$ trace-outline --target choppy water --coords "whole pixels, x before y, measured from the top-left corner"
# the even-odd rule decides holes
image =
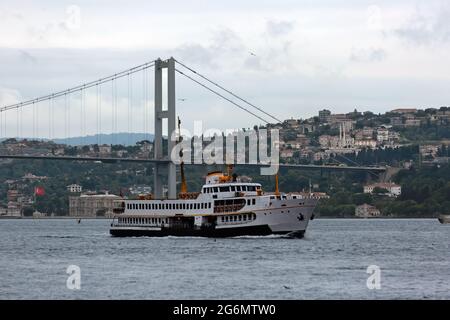
[[[287,239],[280,237],[248,237],[228,239],[186,238],[113,238],[108,235],[109,220],[84,220],[79,224],[74,220],[0,220],[0,298],[5,299],[268,299],[371,299],[426,298],[435,299],[450,298],[450,225],[440,225],[437,220],[358,220],[336,219],[312,221],[304,239]],[[369,290],[366,285],[367,276],[366,267],[373,264],[381,267],[381,290]],[[66,268],[73,264],[81,267],[81,290],[68,290]]]

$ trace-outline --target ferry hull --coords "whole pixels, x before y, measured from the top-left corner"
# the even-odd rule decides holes
[[[211,229],[213,228],[197,229],[177,229],[163,228],[159,230],[155,230],[143,228],[114,228],[110,229],[110,235],[118,237],[138,237],[142,236],[155,237],[178,236],[205,237],[219,238],[243,236],[265,236],[275,234],[280,234],[295,238],[303,238],[304,234],[304,230],[288,231],[272,231],[268,225],[260,225],[256,226],[252,226],[229,228]]]

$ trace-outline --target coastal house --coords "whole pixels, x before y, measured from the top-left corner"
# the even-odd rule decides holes
[[[376,217],[380,216],[381,213],[380,212],[376,207],[368,204],[364,204],[357,206],[355,209],[355,216],[358,217],[365,218]]]

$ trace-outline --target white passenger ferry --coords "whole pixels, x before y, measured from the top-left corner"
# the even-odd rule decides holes
[[[303,237],[309,222],[313,217],[313,211],[319,199],[308,194],[278,193],[278,180],[276,193],[265,193],[259,183],[249,183],[243,182],[229,171],[227,175],[220,172],[212,172],[207,175],[206,182],[199,193],[193,193],[181,192],[177,200],[161,199],[154,199],[150,196],[144,196],[136,200],[123,200],[115,210],[115,215],[109,232],[114,236],[188,236],[227,237],[249,235],[285,234],[295,237]]]

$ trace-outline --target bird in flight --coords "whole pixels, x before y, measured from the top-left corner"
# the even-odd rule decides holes
[[[252,52],[249,51],[249,54],[253,56],[256,56],[256,54]]]
[[[180,98],[177,100],[181,101],[185,101],[187,99],[185,98]]]

